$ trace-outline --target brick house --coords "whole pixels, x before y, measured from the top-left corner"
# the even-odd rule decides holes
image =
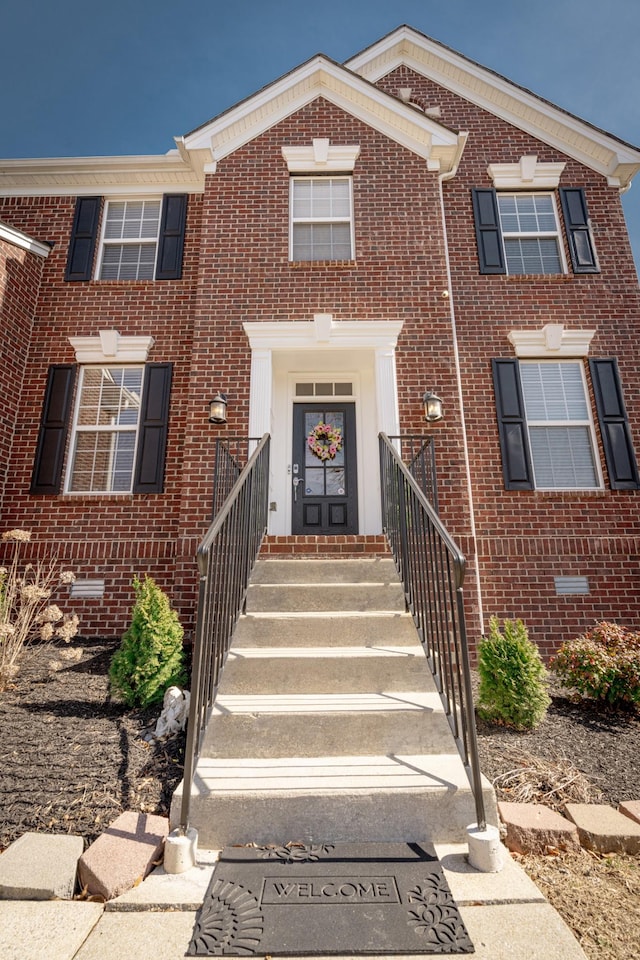
[[[544,653],[601,617],[636,623],[640,615],[640,485],[633,447],[640,437],[639,288],[619,197],[640,167],[640,151],[404,25],[342,65],[319,55],[185,136],[166,155],[0,161],[0,267],[3,407],[0,422],[2,528],[25,527],[35,532],[34,551],[55,551],[75,568],[87,595],[75,598],[85,635],[117,635],[127,626],[133,573],[154,575],[190,627],[196,588],[195,550],[210,522],[214,447],[217,436],[271,437],[268,551],[353,552],[382,549],[377,435],[423,434],[434,438],[440,515],[468,558],[466,601],[471,637],[478,636],[488,615],[523,617]],[[307,435],[320,418],[340,427],[344,447],[325,462],[307,452]],[[208,423],[208,401],[219,390],[228,397],[227,424]],[[443,400],[444,419],[425,424],[424,392],[434,392]]]

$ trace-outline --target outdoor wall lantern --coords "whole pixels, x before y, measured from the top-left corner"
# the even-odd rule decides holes
[[[443,406],[442,401],[434,392],[426,392],[423,397],[424,411],[425,418],[427,422],[436,422],[443,419]]]
[[[227,396],[219,391],[209,403],[209,422],[216,424],[225,424],[227,421]]]

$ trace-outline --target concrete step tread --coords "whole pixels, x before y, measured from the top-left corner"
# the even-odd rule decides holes
[[[250,613],[241,616],[234,632],[233,648],[294,646],[298,649],[308,646],[370,646],[374,643],[412,646],[419,642],[415,625],[410,614],[403,611],[377,611],[363,612],[343,611],[339,613],[321,612],[276,613],[266,611]]]
[[[349,660],[350,669],[345,669],[345,661],[334,658],[303,658],[277,659],[235,658],[227,661],[219,688],[219,695],[238,694],[307,694],[358,693],[433,690],[433,681],[424,655],[421,660],[416,657],[365,657]]]
[[[364,580],[372,581],[376,583],[399,581],[394,561],[390,558],[370,558],[368,559],[305,560],[293,559],[271,559],[259,560],[252,571],[251,582],[256,584],[309,582],[314,583],[358,583]]]
[[[442,712],[442,704],[438,693],[434,691],[401,691],[369,693],[319,694],[257,694],[239,695],[227,694],[218,696],[212,712],[212,717],[219,713],[227,715],[231,713],[275,713],[318,714],[376,711],[418,711]]]
[[[328,612],[340,612],[344,610],[367,612],[377,610],[401,611],[405,609],[404,593],[401,584],[397,583],[378,584],[250,584],[247,592],[246,605],[247,612],[267,611],[292,613],[309,611]]]
[[[348,659],[364,658],[369,659],[384,658],[417,659],[424,660],[425,655],[422,646],[416,641],[413,645],[404,646],[372,644],[368,646],[320,647],[305,646],[301,647],[292,646],[288,647],[254,647],[244,646],[240,648],[233,647],[228,655],[227,664],[236,660],[259,659]]]
[[[215,795],[239,795],[254,792],[286,795],[304,793],[319,794],[338,791],[388,791],[418,788],[440,791],[469,791],[470,787],[459,754],[441,754],[397,756],[339,756],[269,758],[200,758],[197,765],[196,778],[200,792],[212,791]]]
[[[245,712],[223,709],[212,716],[200,752],[201,757],[230,758],[246,755],[265,758],[292,755],[310,757],[352,755],[429,754],[450,753],[452,749],[451,732],[444,713],[434,704],[434,710],[412,711],[372,711],[301,714],[293,712],[272,713],[255,711]]]

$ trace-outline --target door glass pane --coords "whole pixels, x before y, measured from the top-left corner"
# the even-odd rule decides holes
[[[318,496],[324,495],[324,474],[325,472],[323,467],[306,469],[304,481],[304,489],[305,495]]]
[[[326,479],[326,491],[327,495],[345,495],[345,473],[344,468],[336,467],[332,466],[325,469]]]

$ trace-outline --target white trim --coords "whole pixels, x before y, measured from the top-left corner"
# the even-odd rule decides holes
[[[155,195],[169,193],[204,193],[204,165],[211,158],[208,150],[190,151],[175,149],[163,155],[152,156],[96,157],[0,160],[0,196],[74,196]]]
[[[68,337],[69,341],[75,352],[76,360],[79,364],[106,363],[143,363],[147,361],[148,355],[154,343],[154,337],[128,336],[122,336],[115,330],[101,330],[97,336],[75,337]]]
[[[282,146],[282,154],[290,173],[299,173],[334,172],[339,173],[352,172],[360,152],[360,145],[331,145],[328,138],[314,138],[311,146]]]
[[[463,135],[442,125],[414,107],[403,103],[399,98],[379,89],[348,70],[319,54],[249,98],[182,138],[186,151],[210,149],[213,163],[204,168],[213,173],[214,164],[321,96],[342,110],[425,159],[437,158],[444,169],[450,170],[458,163],[464,140]]]
[[[141,196],[137,195],[128,197],[116,196],[110,197],[105,204],[103,212],[94,277],[95,280],[110,279],[120,282],[137,282],[138,278],[101,278],[106,247],[140,247],[144,246],[153,247],[154,251],[152,276],[144,279],[154,280],[156,272],[159,240],[163,213],[163,195],[150,195]],[[143,237],[136,237],[106,238],[108,223],[109,208],[111,204],[122,203],[133,203],[137,201],[144,203],[157,202],[159,206],[158,218],[155,238]]]
[[[407,26],[402,26],[345,63],[346,67],[373,83],[400,66],[405,66],[437,84],[482,108],[591,168],[608,179],[609,184],[622,190],[626,188],[640,168],[640,150],[591,125],[452,49]]]
[[[249,408],[249,431],[251,436],[260,436],[267,432],[272,433],[269,501],[277,504],[277,510],[270,512],[270,533],[287,534],[291,527],[291,484],[286,469],[291,457],[293,403],[332,401],[356,402],[356,432],[358,448],[358,494],[360,531],[366,533],[379,533],[381,528],[375,437],[381,429],[393,435],[400,433],[396,382],[395,349],[404,321],[335,321],[331,313],[317,313],[312,321],[288,322],[247,322],[243,324],[252,351]],[[348,397],[308,398],[295,396],[295,381],[325,379],[329,377],[352,381],[356,394]]]
[[[40,257],[47,258],[51,252],[51,247],[47,244],[37,241],[11,226],[0,221],[0,239],[4,240],[16,246],[26,250]]]
[[[284,350],[317,349],[319,342],[325,342],[335,349],[391,347],[395,349],[404,321],[336,321],[332,318],[330,326],[326,329],[326,321],[316,328],[316,323],[304,321],[248,322],[243,323],[243,328],[248,337],[251,349]],[[328,340],[322,341],[318,336],[328,336]],[[333,316],[330,314],[317,314],[316,316]]]
[[[314,177],[313,174],[307,176],[298,174],[290,177],[289,184],[289,261],[293,263],[309,263],[317,260],[326,261],[352,261],[356,260],[355,243],[355,219],[353,181],[352,175],[334,175],[327,177]],[[336,216],[316,217],[294,217],[296,184],[309,181],[319,184],[320,183],[342,181],[347,183],[349,196],[349,217]],[[294,226],[317,225],[345,224],[349,226],[349,242],[350,249],[348,257],[340,257],[332,256],[320,258],[310,257],[312,258],[294,257]]]
[[[584,399],[587,415],[585,419],[564,420],[546,419],[538,420],[528,416],[526,410],[526,396],[525,387],[521,380],[521,387],[523,394],[526,426],[533,473],[534,489],[542,491],[599,491],[604,489],[604,481],[597,442],[592,408],[586,378],[584,363],[575,357],[563,360],[559,357],[533,358],[526,360],[523,365],[540,367],[551,362],[567,366],[573,364],[579,367]],[[542,486],[536,482],[536,467],[531,438],[531,427],[543,427],[548,430],[556,428],[586,428],[588,432],[596,484],[592,486]]]
[[[552,163],[538,163],[537,156],[533,155],[522,156],[518,163],[489,164],[487,171],[496,189],[507,190],[526,188],[533,190],[558,188],[561,175],[566,165],[566,162]]]
[[[548,323],[539,330],[513,330],[509,332],[508,339],[514,348],[517,358],[536,358],[545,359],[578,358],[588,356],[591,341],[597,330],[569,330],[562,324]]]

